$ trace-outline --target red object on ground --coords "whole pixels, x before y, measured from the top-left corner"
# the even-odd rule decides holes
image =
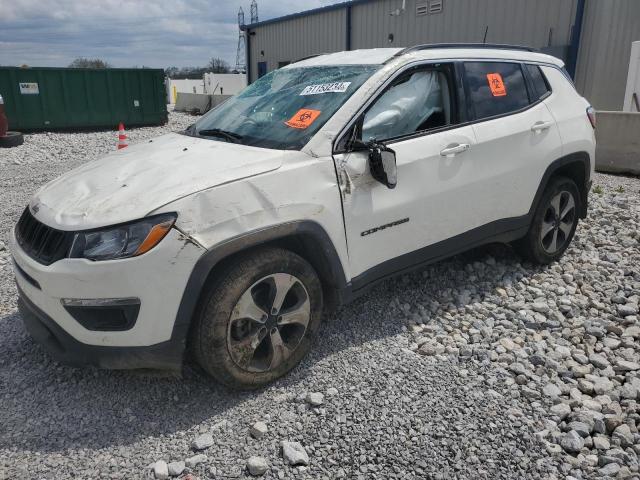
[[[2,137],[6,135],[8,128],[8,122],[7,118],[5,114],[4,104],[2,96],[0,94],[0,137]]]
[[[117,145],[118,150],[119,150],[128,146],[127,141],[127,137],[126,135],[124,126],[122,122],[120,122],[118,127],[119,131],[118,140],[118,147]]]
[[[24,137],[22,133],[18,132],[8,131],[8,120],[5,111],[4,102],[2,97],[0,94],[0,148],[8,148],[20,146],[24,143]]]

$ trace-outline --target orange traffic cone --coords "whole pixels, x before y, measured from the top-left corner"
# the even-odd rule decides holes
[[[128,146],[127,141],[127,137],[126,135],[124,126],[122,122],[120,122],[119,125],[118,144],[117,146],[118,150],[119,150]]]

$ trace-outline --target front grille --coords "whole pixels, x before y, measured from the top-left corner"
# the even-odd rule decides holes
[[[61,259],[66,257],[73,239],[73,233],[57,230],[47,226],[36,219],[27,207],[20,218],[16,227],[16,239],[21,248],[32,258],[42,264],[49,265]]]

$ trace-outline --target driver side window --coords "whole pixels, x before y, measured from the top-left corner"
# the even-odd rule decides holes
[[[361,123],[361,139],[365,142],[373,140],[382,141],[404,136],[419,132],[445,127],[452,124],[451,111],[452,100],[448,78],[448,68],[431,68],[414,69],[399,76],[373,104],[366,112]]]

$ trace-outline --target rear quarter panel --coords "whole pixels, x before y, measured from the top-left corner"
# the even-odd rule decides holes
[[[557,123],[563,145],[562,155],[566,156],[573,153],[588,152],[590,159],[590,171],[593,176],[595,162],[595,152],[596,144],[595,133],[588,119],[586,111],[589,106],[589,102],[578,94],[573,86],[560,70],[552,67],[544,66],[541,68],[551,85],[553,92],[545,101]]]

